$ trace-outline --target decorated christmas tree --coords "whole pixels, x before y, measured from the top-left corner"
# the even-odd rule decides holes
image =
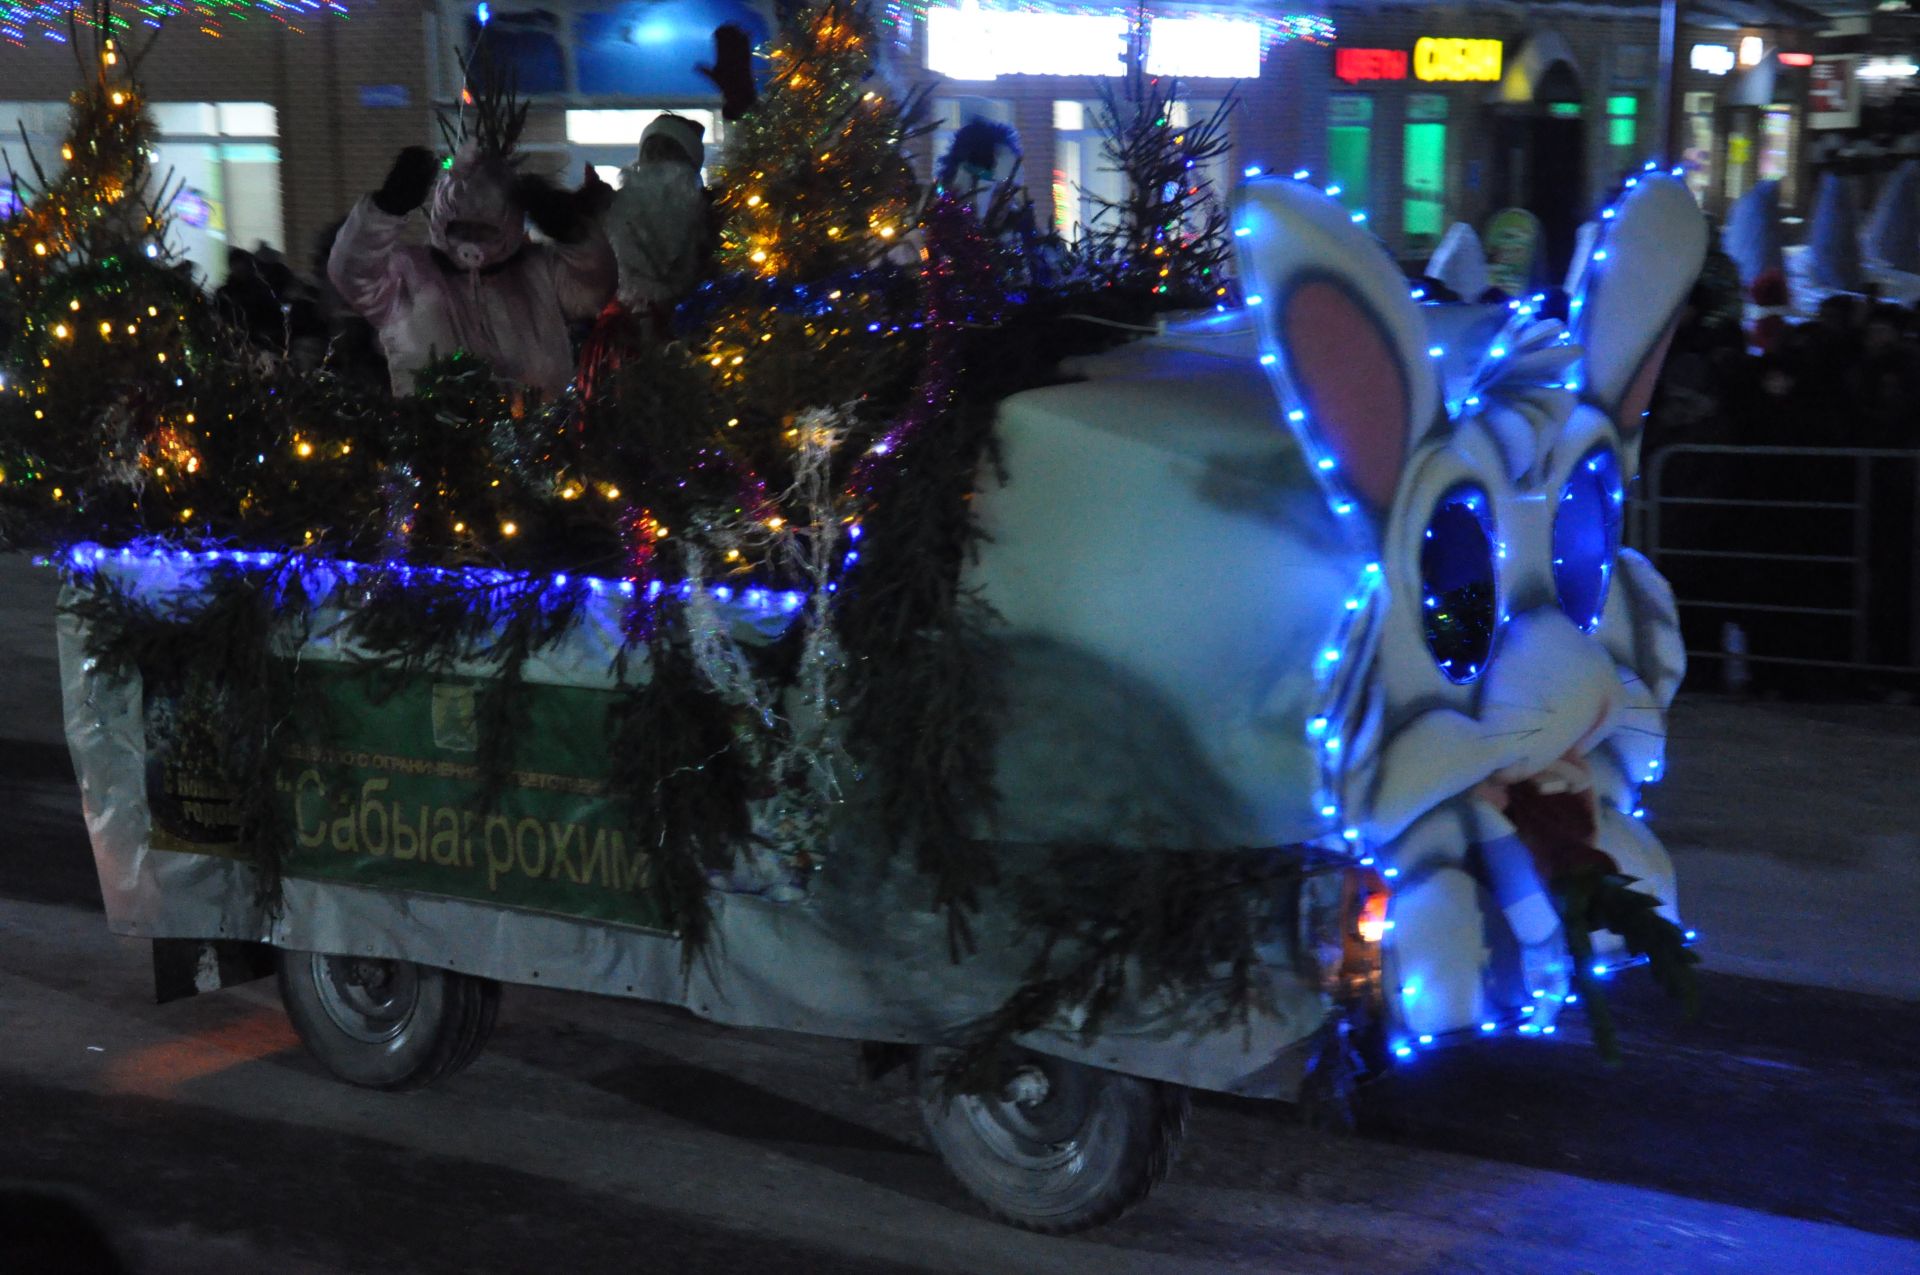
[[[1119,199],[1099,199],[1089,263],[1094,277],[1107,286],[1147,295],[1153,309],[1191,308],[1230,300],[1232,294],[1227,275],[1233,249],[1221,196],[1206,173],[1209,165],[1229,151],[1228,124],[1237,102],[1230,96],[1203,118],[1180,123],[1186,108],[1176,81],[1143,75],[1137,61],[1123,91],[1103,83],[1098,119],[1106,163],[1120,173],[1125,186]]]
[[[145,507],[141,497],[148,486],[180,482],[199,472],[205,460],[194,441],[196,418],[180,392],[188,363],[215,331],[205,297],[172,262],[165,246],[167,193],[149,166],[157,134],[134,76],[138,60],[111,35],[110,13],[102,6],[84,36],[75,22],[72,36],[85,76],[71,100],[69,128],[57,158],[29,155],[31,175],[12,175],[21,201],[0,231],[10,325],[4,352],[9,368],[0,413],[7,505],[12,517],[44,517],[61,526],[103,517],[139,526],[179,519],[181,510]]]
[[[716,264],[722,282],[706,307],[695,307],[700,349],[736,431],[748,439],[782,439],[795,406],[856,406],[856,435],[908,389],[921,352],[916,322],[922,301],[918,244],[919,189],[903,146],[917,130],[920,102],[911,95],[898,97],[874,74],[877,43],[863,7],[829,0],[795,15],[769,53],[773,72],[758,107],[732,127],[716,180],[720,237]],[[758,463],[779,465],[765,448],[755,448]]]
[[[908,235],[915,223],[918,188],[902,144],[918,115],[912,97],[895,98],[874,74],[876,40],[863,10],[842,0],[827,0],[797,20],[769,53],[774,73],[759,107],[734,126],[719,175],[719,209],[724,219],[719,260],[722,272],[800,283],[851,273],[871,265]]]

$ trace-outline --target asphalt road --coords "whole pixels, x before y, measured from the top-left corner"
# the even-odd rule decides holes
[[[1370,1091],[1359,1136],[1308,1133],[1278,1105],[1202,1098],[1174,1177],[1141,1209],[1117,1225],[1067,1241],[1026,1236],[981,1219],[927,1150],[904,1082],[861,1083],[847,1043],[710,1026],[675,1010],[511,987],[491,1047],[473,1067],[431,1092],[389,1096],[331,1081],[299,1048],[270,981],[155,1007],[146,946],[108,935],[64,755],[45,744],[0,744],[0,1053],[0,1180],[76,1191],[145,1272],[764,1271],[1191,1272],[1920,1271],[1920,1004],[1708,973],[1703,1019],[1685,1024],[1647,983],[1628,974],[1613,993],[1629,1054],[1619,1071],[1602,1068],[1573,1024],[1552,1041],[1507,1040],[1434,1056]]]

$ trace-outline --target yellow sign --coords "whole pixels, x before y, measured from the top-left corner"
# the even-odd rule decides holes
[[[1415,76],[1420,80],[1434,82],[1499,81],[1502,71],[1502,42],[1497,39],[1422,37],[1416,41],[1413,60]]]

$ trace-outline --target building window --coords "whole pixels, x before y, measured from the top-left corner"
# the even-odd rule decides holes
[[[507,72],[522,96],[572,99],[579,104],[636,101],[685,106],[715,99],[717,92],[696,67],[713,59],[713,30],[726,23],[743,27],[757,46],[769,41],[774,33],[771,4],[760,0],[633,0],[575,4],[562,0],[516,4],[510,0],[477,6],[464,0],[440,0],[446,71],[438,95],[445,101],[457,97],[465,70],[477,58],[490,60]]]
[[[612,109],[572,109],[565,111],[565,134],[568,156],[567,171],[577,176],[585,164],[591,164],[602,179],[617,188],[624,182],[624,167],[636,161],[641,133],[655,119],[669,111],[665,108],[620,108]],[[717,112],[704,109],[683,109],[672,111],[702,125],[707,158],[710,162],[718,153],[724,126]]]
[[[1013,106],[1011,101],[968,95],[958,95],[939,99],[933,103],[934,131],[929,138],[926,153],[931,161],[928,172],[936,174],[940,162],[945,158],[958,130],[968,123],[977,120],[1011,127],[1013,120]]]
[[[558,16],[548,11],[505,12],[493,13],[484,24],[476,13],[469,13],[464,22],[463,63],[470,63],[477,53],[482,53],[510,76],[518,91],[528,95],[559,94],[567,90],[567,75]]]
[[[1638,98],[1631,93],[1610,95],[1606,100],[1607,127],[1606,138],[1610,165],[1616,177],[1633,171],[1639,167]]]
[[[727,22],[744,28],[757,46],[769,40],[774,32],[764,15],[743,0],[653,0],[649,3],[620,5],[603,10],[576,14],[573,19],[574,93],[594,98],[644,96],[663,101],[708,98],[715,90],[696,68],[713,60],[713,30]]]
[[[1630,151],[1637,146],[1638,134],[1637,126],[1638,100],[1634,95],[1611,95],[1607,100],[1608,128],[1608,144],[1617,150],[1624,149]]]
[[[1447,97],[1440,94],[1415,94],[1408,96],[1403,136],[1403,190],[1402,231],[1407,249],[1425,250],[1437,245],[1446,224]]]
[[[1754,184],[1754,168],[1755,148],[1752,132],[1753,121],[1750,113],[1744,112],[1727,130],[1723,196],[1729,203],[1745,194]]]
[[[1357,211],[1365,211],[1369,190],[1370,139],[1374,100],[1366,94],[1336,93],[1328,97],[1328,165],[1333,185],[1338,188],[1340,201],[1348,208]]]
[[[1103,108],[1096,102],[1057,99],[1053,104],[1055,167],[1052,181],[1056,230],[1070,241],[1082,238],[1110,218],[1109,206],[1123,201],[1125,194],[1124,177],[1106,155],[1105,136],[1099,126]]]
[[[1056,100],[1052,105],[1055,165],[1051,181],[1054,225],[1066,239],[1075,240],[1104,227],[1112,217],[1112,206],[1124,202],[1127,194],[1125,175],[1108,156],[1104,106],[1096,101]],[[1223,105],[1219,100],[1175,100],[1169,112],[1166,126],[1176,131],[1205,125]],[[1210,184],[1215,197],[1224,203],[1231,190],[1230,153],[1225,151],[1204,163],[1195,175]],[[1196,231],[1202,227],[1196,223],[1188,228]],[[1130,109],[1121,101],[1120,110]]]
[[[1685,136],[1684,161],[1687,169],[1686,180],[1690,190],[1704,205],[1715,186],[1716,164],[1715,100],[1712,92],[1689,92],[1683,98]]]
[[[1780,181],[1781,202],[1789,207],[1797,203],[1794,160],[1796,125],[1795,108],[1789,105],[1774,104],[1767,107],[1761,117],[1758,179]]]

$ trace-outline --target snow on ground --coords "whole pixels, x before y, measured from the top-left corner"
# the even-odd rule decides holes
[[[1670,849],[1678,871],[1683,915],[1702,934],[1702,959],[1712,969],[1784,982],[1890,995],[1920,1002],[1920,971],[1911,959],[1912,935],[1920,932],[1920,708],[1846,704],[1769,703],[1697,696],[1683,699],[1674,712],[1665,783],[1646,792],[1650,824]],[[0,556],[0,653],[10,677],[0,678],[0,738],[63,745],[53,627],[57,577],[18,554]]]
[[[1650,824],[1674,855],[1684,916],[1703,934],[1703,961],[1717,970],[1793,983],[1879,993],[1920,1001],[1920,973],[1914,969],[1912,935],[1920,931],[1920,708],[1856,704],[1766,703],[1691,696],[1673,714],[1667,782],[1646,794]]]

